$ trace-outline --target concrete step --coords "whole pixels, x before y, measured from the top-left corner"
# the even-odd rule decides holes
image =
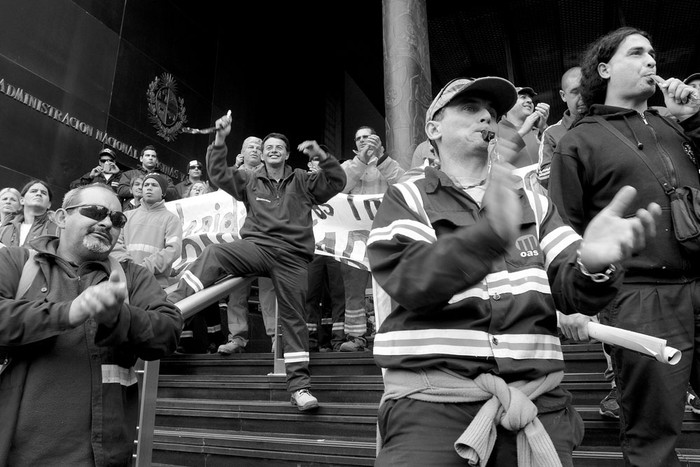
[[[283,467],[292,466],[348,466],[370,466],[374,464],[376,441],[355,441],[347,439],[298,435],[262,435],[257,433],[234,432],[215,430],[171,430],[156,428],[154,435],[154,444],[153,459],[154,464],[177,466],[204,466],[210,467],[247,466]]]
[[[288,401],[290,396],[286,388],[286,376],[282,375],[261,376],[257,375],[162,375],[159,381],[158,398],[177,398],[231,400],[278,401]],[[311,390],[321,403],[329,402],[344,403],[379,403],[383,390],[382,376],[348,375],[346,376],[313,376]]]
[[[280,402],[235,401],[202,399],[159,399],[156,411],[156,424],[159,429],[190,430],[221,430],[227,432],[254,432],[268,435],[275,434],[284,435],[301,434],[305,436],[328,437],[347,439],[358,441],[372,441],[376,438],[377,404],[355,404],[322,402],[318,410],[310,412],[301,412],[288,401]]]

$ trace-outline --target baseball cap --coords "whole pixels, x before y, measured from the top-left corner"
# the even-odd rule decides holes
[[[517,94],[514,85],[504,78],[488,76],[474,79],[470,78],[459,78],[451,81],[445,85],[433,100],[426,113],[426,122],[432,120],[437,112],[446,106],[456,97],[465,92],[477,92],[485,94],[489,96],[493,106],[499,116],[503,115],[514,105],[517,100]]]
[[[700,79],[700,73],[694,73],[684,79],[683,83],[685,84],[689,84],[687,83],[694,80]]]
[[[102,158],[102,155],[107,155],[113,159],[114,160],[116,160],[116,155],[115,151],[110,148],[106,147],[105,146],[98,154],[98,158]]]
[[[537,94],[532,87],[516,87],[517,94],[528,94],[532,97],[536,96]]]
[[[198,161],[196,160],[191,160],[188,164],[188,170],[194,167],[195,166],[199,167],[200,169],[202,168],[202,164]]]

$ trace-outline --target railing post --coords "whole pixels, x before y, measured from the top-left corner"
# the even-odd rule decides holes
[[[138,429],[137,446],[135,464],[136,467],[147,467],[151,465],[155,422],[157,394],[160,364],[160,360],[146,362],[143,366],[143,376],[140,381],[142,385],[139,422]]]
[[[145,362],[138,360],[135,366],[140,386],[140,411],[134,463],[135,467],[150,467],[152,459],[158,384],[160,368],[160,360]],[[210,304],[226,296],[241,282],[243,278],[236,278],[226,277],[215,284],[199,292],[180,301],[176,305],[180,310],[185,320],[189,318]],[[165,292],[172,292],[172,288]]]

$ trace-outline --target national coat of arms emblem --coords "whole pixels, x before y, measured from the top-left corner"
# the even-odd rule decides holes
[[[169,142],[174,141],[184,124],[187,122],[186,111],[183,98],[177,96],[177,85],[172,75],[168,73],[163,73],[160,77],[156,77],[149,85],[147,93],[148,103],[149,118],[154,127],[158,130],[156,134]]]

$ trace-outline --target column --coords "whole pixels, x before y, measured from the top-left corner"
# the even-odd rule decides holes
[[[422,0],[383,0],[384,83],[385,97],[387,151],[405,169],[409,168],[414,150],[419,143],[425,140],[425,113],[432,100],[426,1]]]

